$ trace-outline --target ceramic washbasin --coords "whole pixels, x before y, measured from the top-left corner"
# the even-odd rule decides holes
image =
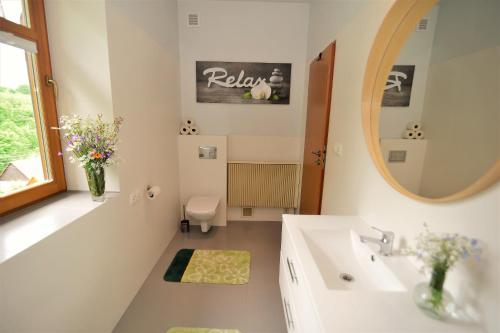
[[[328,289],[360,291],[382,291],[401,292],[406,291],[406,288],[391,270],[384,262],[381,257],[377,254],[368,246],[360,241],[360,235],[353,230],[347,229],[336,230],[322,229],[301,229],[304,238],[308,248],[320,272],[325,284]]]

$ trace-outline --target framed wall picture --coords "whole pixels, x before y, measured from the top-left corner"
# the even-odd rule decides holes
[[[198,103],[219,103],[242,104],[290,104],[291,63],[270,63],[236,62],[196,61],[196,94]]]
[[[382,102],[382,107],[408,107],[410,103],[412,87],[415,69],[415,65],[395,65],[390,73],[386,84]]]

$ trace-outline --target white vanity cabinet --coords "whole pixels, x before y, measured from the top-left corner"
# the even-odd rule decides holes
[[[358,216],[330,216],[290,215],[284,214],[283,219],[279,280],[288,333],[366,333],[370,332],[399,333],[474,333],[483,332],[477,324],[435,320],[422,312],[413,302],[412,291],[415,285],[421,282],[423,277],[407,257],[398,255],[384,256],[377,255],[377,247],[361,242],[359,234],[376,237],[377,233]],[[341,272],[347,272],[355,277],[351,280],[343,280]]]
[[[285,224],[283,224],[282,234],[280,267],[279,278],[282,300],[288,332],[300,333],[323,332],[310,294],[306,279],[291,240]]]

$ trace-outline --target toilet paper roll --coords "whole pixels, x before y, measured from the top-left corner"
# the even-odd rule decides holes
[[[183,135],[189,135],[190,133],[190,128],[187,126],[181,126],[180,130],[179,131],[180,134]]]
[[[414,121],[412,121],[407,124],[407,129],[410,130],[414,130],[416,131],[421,129],[422,127],[420,122]]]
[[[194,126],[195,124],[194,120],[191,118],[187,118],[185,121],[185,126],[190,127]]]
[[[153,186],[149,188],[148,189],[146,195],[149,200],[154,200],[160,194],[161,190],[159,186]]]
[[[409,129],[404,132],[403,138],[406,139],[416,139],[417,137],[417,131]]]
[[[419,139],[423,139],[425,138],[425,134],[423,130],[417,130],[416,133],[416,138]]]
[[[190,134],[193,135],[198,135],[199,133],[199,128],[196,126],[190,126]]]

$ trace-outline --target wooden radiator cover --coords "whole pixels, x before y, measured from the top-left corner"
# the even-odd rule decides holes
[[[294,163],[260,163],[228,162],[228,206],[233,207],[251,207],[274,208],[297,208],[298,204],[297,196],[298,194],[299,170],[299,165]]]

